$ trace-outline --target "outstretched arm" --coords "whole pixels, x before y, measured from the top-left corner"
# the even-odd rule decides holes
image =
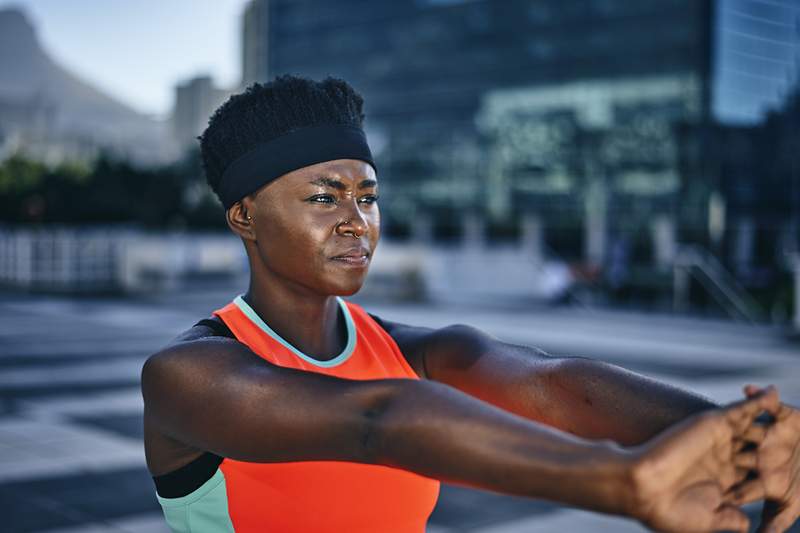
[[[443,382],[506,410],[586,438],[610,439],[628,446],[643,442],[697,413],[716,408],[713,403],[692,393],[659,382],[610,364],[583,358],[566,358],[552,357],[534,348],[505,343],[473,327],[460,325],[434,330],[381,320],[382,325],[396,341],[417,372],[430,379]],[[751,431],[764,433],[753,468],[758,470],[758,476],[738,487],[731,503],[741,504],[767,498],[763,518],[762,531],[781,533],[790,527],[800,515],[800,411],[783,404],[773,425],[755,427]],[[752,396],[760,391],[754,387],[748,387],[747,392]]]
[[[441,383],[413,379],[348,380],[270,365],[236,341],[201,340],[177,343],[150,358],[141,373],[146,419],[151,428],[185,445],[242,461],[271,462],[328,460],[367,463],[400,468],[445,481],[507,493],[544,498],[589,509],[634,517],[660,530],[706,532],[721,529],[746,530],[747,518],[724,502],[725,491],[745,477],[738,461],[752,462],[735,447],[760,410],[777,411],[777,396],[773,390],[735,406],[695,417],[642,446],[625,449],[607,441],[588,441],[525,419]]]
[[[582,437],[593,439],[610,439],[624,445],[635,445],[646,441],[666,428],[696,413],[717,407],[714,403],[697,395],[604,362],[578,357],[553,357],[535,348],[507,343],[471,326],[457,325],[437,330],[404,325],[383,320],[383,325],[415,367],[429,379],[442,382],[508,411]]]

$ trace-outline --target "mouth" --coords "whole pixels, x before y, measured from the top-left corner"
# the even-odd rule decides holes
[[[357,257],[351,256],[333,257],[332,260],[347,266],[360,267],[365,267],[369,264],[370,258],[366,256],[359,256]]]
[[[364,267],[368,265],[370,261],[370,252],[365,248],[361,247],[349,250],[343,254],[331,258],[331,260],[346,266],[359,267]]]

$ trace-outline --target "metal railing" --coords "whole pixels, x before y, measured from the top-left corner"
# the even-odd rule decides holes
[[[735,319],[753,323],[763,320],[765,313],[758,303],[750,296],[746,290],[724,266],[708,250],[696,245],[685,245],[680,248],[676,256],[673,268],[674,280],[673,291],[675,311],[685,311],[688,306],[690,282],[692,278],[698,281],[727,313]]]
[[[186,275],[216,273],[233,275],[247,270],[240,242],[231,235],[201,234],[187,234],[172,232],[151,234],[137,229],[89,227],[51,227],[33,228],[0,226],[0,286],[31,290],[78,292],[98,292],[113,291],[136,292],[169,288],[177,278]]]
[[[795,333],[800,334],[800,253],[794,253],[790,259],[790,264],[794,274],[793,278],[794,286],[794,315],[792,323],[792,327]]]

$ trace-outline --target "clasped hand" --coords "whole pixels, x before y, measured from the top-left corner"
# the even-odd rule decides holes
[[[764,390],[749,385],[745,390],[748,399],[714,410],[696,415],[672,427],[647,443],[634,450],[631,514],[649,527],[659,531],[689,532],[740,531],[746,533],[750,528],[749,519],[738,506],[758,500],[766,500],[759,533],[781,533],[788,530],[800,514],[800,412],[780,403],[777,390],[772,386]],[[767,424],[757,423],[757,418],[765,412],[774,420]]]
[[[762,433],[758,438],[760,442],[756,451],[755,477],[745,481],[735,488],[733,501],[737,506],[765,498],[759,533],[782,533],[792,526],[800,515],[800,411],[782,403],[772,421],[762,425],[756,425],[752,431]],[[757,387],[749,385],[744,390],[749,399],[764,393]]]

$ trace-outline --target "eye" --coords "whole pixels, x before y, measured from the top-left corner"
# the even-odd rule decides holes
[[[374,195],[369,195],[364,197],[360,199],[369,205],[375,204],[378,200],[380,196]]]
[[[330,204],[335,203],[335,198],[331,195],[317,195],[312,197],[307,200],[310,202],[315,203],[326,204]]]

